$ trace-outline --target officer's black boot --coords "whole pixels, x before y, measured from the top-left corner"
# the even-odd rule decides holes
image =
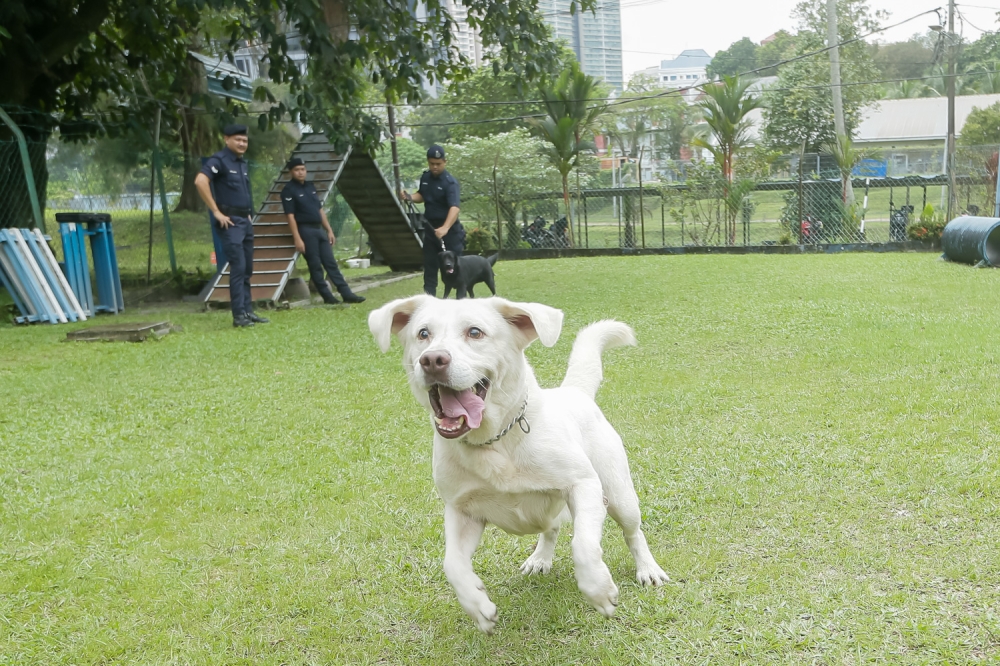
[[[341,295],[345,303],[361,303],[365,301],[365,297],[357,295],[352,292],[348,291],[346,294],[342,293]]]
[[[269,323],[270,320],[267,318],[261,317],[257,315],[253,312],[246,312],[245,315],[246,319],[253,323],[259,323],[264,324]]]
[[[324,304],[338,304],[341,302],[330,290],[328,285],[326,289],[319,289],[319,292],[323,300]]]
[[[240,315],[234,316],[233,322],[233,326],[241,328],[244,327],[254,327],[254,322],[248,318],[244,313]]]

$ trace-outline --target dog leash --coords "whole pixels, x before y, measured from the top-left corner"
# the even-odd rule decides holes
[[[407,213],[414,216],[414,219],[418,214],[418,213],[413,204],[412,199],[408,198],[404,200],[407,208]],[[442,251],[447,251],[444,241],[440,238],[438,238]]]
[[[495,436],[489,440],[480,444],[475,444],[472,446],[487,446],[491,445],[503,437],[513,428],[515,424],[519,425],[520,429],[526,434],[530,433],[530,425],[524,415],[525,413],[528,400],[525,398],[520,411],[516,417],[502,430]]]

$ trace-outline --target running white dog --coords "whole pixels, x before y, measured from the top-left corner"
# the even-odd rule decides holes
[[[389,349],[392,334],[396,334],[404,349],[404,365],[414,397],[430,411],[434,428],[433,477],[445,505],[445,572],[462,606],[484,632],[492,633],[498,614],[471,562],[487,522],[515,535],[541,534],[536,548],[520,569],[525,574],[549,572],[561,523],[573,521],[572,551],[578,585],[589,602],[605,616],[613,616],[619,592],[602,557],[601,540],[606,511],[621,527],[637,568],[637,580],[644,585],[660,585],[670,580],[653,558],[641,529],[640,511],[622,441],[593,400],[603,377],[601,355],[606,348],[636,344],[632,328],[614,321],[601,321],[582,330],[577,336],[561,388],[542,390],[522,352],[536,337],[544,346],[553,347],[561,332],[563,312],[545,305],[510,302],[501,298],[449,301],[422,295],[394,301],[369,314],[369,327],[383,353]]]

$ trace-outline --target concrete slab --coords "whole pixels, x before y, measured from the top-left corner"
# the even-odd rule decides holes
[[[128,323],[91,327],[74,331],[67,334],[67,341],[118,341],[141,342],[151,337],[156,338],[162,337],[174,330],[169,321],[161,321],[157,322],[150,322]]]

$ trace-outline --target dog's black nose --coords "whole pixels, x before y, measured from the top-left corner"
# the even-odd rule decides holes
[[[450,354],[444,351],[429,351],[421,355],[419,362],[424,371],[429,374],[440,374],[447,370],[451,360]]]

